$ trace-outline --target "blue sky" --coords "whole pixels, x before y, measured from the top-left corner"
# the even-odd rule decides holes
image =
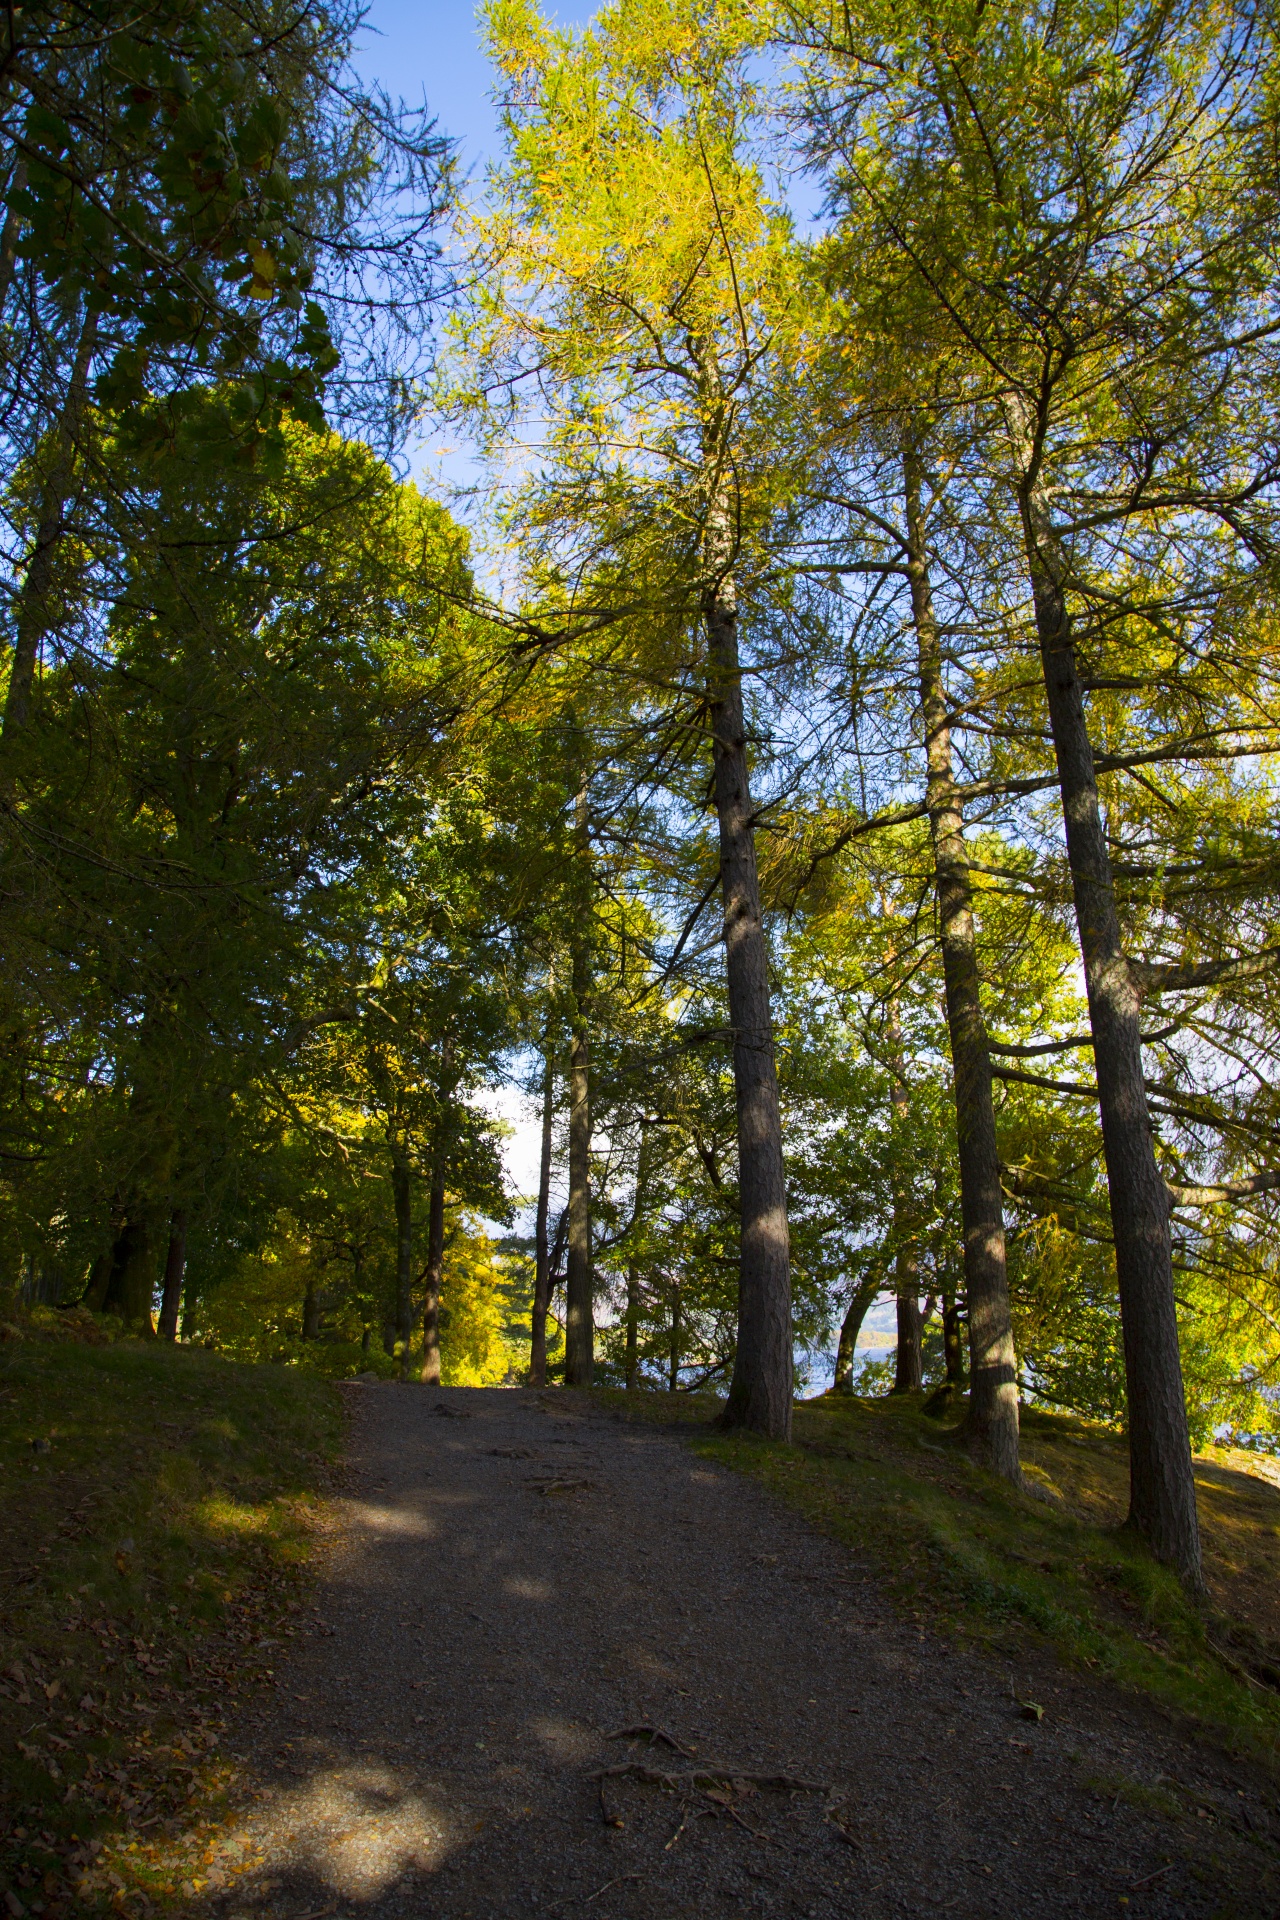
[[[381,0],[371,0],[358,63],[363,72],[415,106],[425,97],[442,130],[460,141],[464,167],[470,167],[497,146],[496,120],[488,95],[490,84],[489,68],[480,48],[474,6],[465,0]],[[576,19],[576,15],[556,13],[558,20]]]

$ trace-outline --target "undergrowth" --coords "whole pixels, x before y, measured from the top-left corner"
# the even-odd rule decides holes
[[[0,1883],[8,1913],[58,1917],[120,1906],[124,1894],[184,1898],[201,1883],[201,1823],[214,1815],[230,1768],[222,1747],[227,1700],[238,1688],[270,1680],[271,1649],[302,1613],[316,1489],[340,1437],[337,1397],[328,1385],[288,1368],[238,1367],[201,1351],[132,1341],[87,1344],[30,1325],[0,1346]],[[185,1880],[150,1871],[150,1842],[191,1826]]]

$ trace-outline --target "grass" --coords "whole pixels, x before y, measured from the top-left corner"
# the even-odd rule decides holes
[[[791,1446],[709,1427],[719,1403],[714,1397],[605,1392],[597,1397],[629,1417],[697,1423],[696,1450],[759,1480],[818,1527],[874,1563],[905,1610],[1007,1653],[1035,1642],[1119,1685],[1142,1693],[1275,1767],[1280,1763],[1280,1490],[1246,1470],[1251,1460],[1215,1449],[1195,1460],[1210,1607],[1196,1609],[1175,1579],[1122,1529],[1127,1499],[1127,1463],[1124,1439],[1087,1421],[1026,1408],[1023,1415],[1023,1455],[1028,1491],[1020,1494],[974,1465],[947,1424],[925,1414],[919,1396],[863,1399],[831,1395],[796,1406]]]
[[[331,1386],[292,1369],[236,1366],[204,1352],[125,1340],[108,1343],[87,1316],[38,1315],[0,1343],[0,1881],[9,1914],[59,1915],[103,1910],[140,1891],[159,1903],[184,1887],[149,1868],[153,1843],[209,1814],[230,1771],[220,1747],[229,1692],[270,1677],[270,1643],[302,1615],[317,1487],[338,1443],[341,1415]],[[188,1889],[199,1882],[199,1833],[194,1836]]]

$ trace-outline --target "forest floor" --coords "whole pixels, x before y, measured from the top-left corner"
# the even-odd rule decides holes
[[[432,1916],[432,1920],[660,1920],[721,1915],[892,1916],[1274,1916],[1280,1906],[1280,1825],[1274,1773],[1107,1679],[1057,1657],[995,1593],[990,1611],[1005,1638],[978,1645],[933,1616],[927,1583],[912,1618],[886,1580],[872,1533],[864,1550],[833,1521],[829,1489],[817,1512],[713,1458],[722,1441],[624,1417],[608,1397],[361,1384],[345,1389],[352,1419],[343,1489],[333,1504],[311,1631],[275,1657],[274,1689],[248,1695],[227,1730],[240,1773],[222,1827],[182,1890],[184,1910],[207,1916]],[[757,1465],[804,1452],[758,1449]]]

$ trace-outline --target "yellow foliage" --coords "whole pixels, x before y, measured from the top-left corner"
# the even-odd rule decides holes
[[[506,1275],[497,1257],[492,1239],[465,1220],[459,1223],[445,1255],[441,1294],[441,1371],[444,1384],[463,1386],[486,1386],[503,1381],[513,1367],[523,1364],[524,1354],[507,1330]]]

